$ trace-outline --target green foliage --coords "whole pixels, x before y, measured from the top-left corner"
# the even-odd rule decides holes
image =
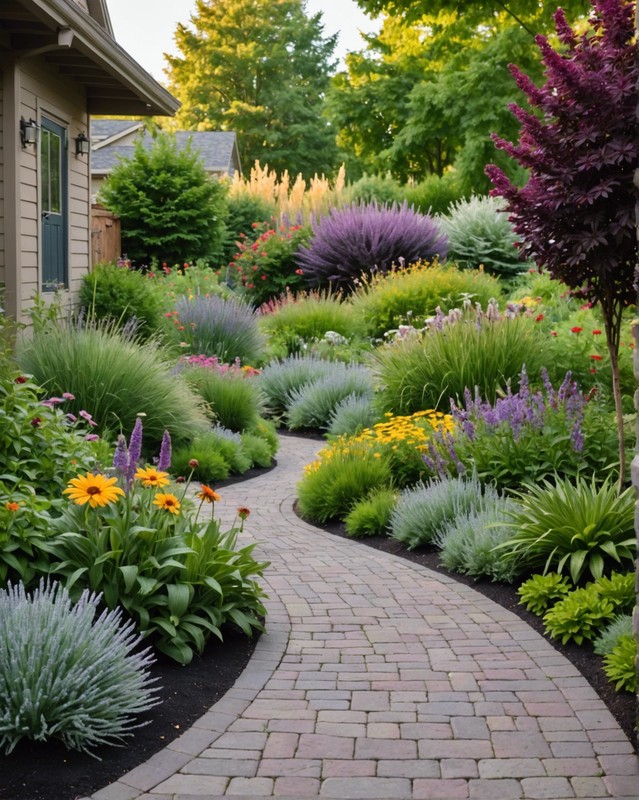
[[[351,394],[337,404],[332,411],[328,420],[327,433],[332,436],[354,435],[364,429],[372,426],[376,419],[372,398],[365,396]]]
[[[474,475],[471,479],[461,478],[452,478],[434,479],[425,484],[420,484],[402,491],[390,518],[390,535],[411,549],[430,544],[446,523],[465,513],[476,509],[481,502],[483,488]]]
[[[335,450],[332,457],[315,462],[307,467],[302,480],[297,486],[299,510],[304,518],[322,523],[335,518],[344,518],[354,504],[375,489],[387,487],[391,481],[391,472],[386,462],[376,457],[371,449],[362,445],[341,450]]]
[[[466,297],[485,306],[492,298],[499,298],[501,291],[499,283],[492,277],[479,273],[464,272],[453,267],[420,262],[403,269],[396,269],[384,274],[377,274],[357,289],[352,299],[354,314],[361,319],[361,325],[370,336],[382,338],[385,333],[403,324],[421,327],[426,319],[431,318],[439,307],[445,313],[462,303]]]
[[[356,503],[346,516],[344,522],[346,531],[349,536],[355,538],[385,534],[389,525],[391,514],[397,498],[396,493],[391,489],[378,489]]]
[[[292,393],[311,383],[331,374],[335,366],[330,362],[314,356],[295,355],[282,359],[271,361],[262,371],[258,378],[258,385],[263,395],[266,408],[271,415],[278,416],[286,412],[291,401]]]
[[[347,188],[345,195],[346,203],[374,203],[390,205],[394,203],[401,204],[405,198],[405,192],[401,185],[389,174],[385,175],[365,175]]]
[[[180,663],[188,664],[196,652],[201,653],[210,634],[222,638],[221,625],[234,622],[249,636],[253,630],[261,630],[264,610],[261,600],[263,594],[255,579],[261,575],[265,565],[254,560],[251,546],[237,549],[238,528],[221,531],[218,519],[200,523],[185,507],[186,484],[181,498],[172,493],[143,486],[137,479],[125,495],[101,507],[92,508],[87,505],[68,505],[61,516],[50,523],[54,533],[41,547],[49,556],[52,574],[63,578],[72,598],[85,588],[102,593],[107,608],[122,607],[135,622],[137,629],[158,649]]]
[[[503,558],[515,560],[520,571],[568,572],[573,583],[578,584],[588,574],[597,579],[614,566],[633,563],[636,551],[634,529],[635,494],[632,486],[620,494],[608,478],[603,484],[598,484],[594,478],[589,482],[579,476],[575,479],[558,479],[554,485],[547,481],[537,486],[529,486],[527,493],[517,492],[518,504],[509,514],[510,521],[504,524],[515,533],[501,545]]]
[[[515,277],[530,266],[518,257],[517,239],[507,215],[501,209],[500,203],[492,197],[474,197],[454,203],[441,221],[442,227],[448,238],[448,258],[463,269],[477,269],[482,267],[488,273],[507,280]]]
[[[252,466],[266,468],[272,466],[275,450],[266,439],[253,432],[245,431],[241,433],[242,448],[250,460]]]
[[[265,224],[276,215],[276,204],[267,201],[256,195],[245,192],[230,193],[227,200],[227,214],[225,220],[225,237],[223,254],[221,263],[228,264],[236,254],[240,244],[256,240],[259,223]]]
[[[261,409],[261,400],[257,384],[254,379],[247,377],[240,371],[231,371],[223,372],[205,367],[187,366],[181,373],[187,381],[207,403],[217,423],[230,430],[240,432],[253,428],[257,423]]]
[[[122,326],[132,319],[140,326],[140,331],[145,335],[159,328],[163,308],[162,299],[154,289],[153,283],[142,273],[124,266],[112,264],[102,264],[95,267],[91,272],[84,275],[80,291],[80,302],[91,319],[105,319],[116,321]]]
[[[301,352],[308,344],[321,339],[329,332],[334,332],[348,340],[362,332],[358,321],[349,303],[342,302],[341,296],[325,292],[313,292],[295,294],[289,293],[279,301],[263,306],[261,310],[260,327],[267,337],[271,349],[277,352],[284,350],[284,356]]]
[[[231,285],[254,306],[259,306],[289,291],[294,292],[302,290],[306,283],[297,264],[296,256],[300,247],[309,241],[311,233],[310,228],[298,225],[274,227],[265,224],[258,227],[259,235],[253,242],[240,243],[239,252],[229,265],[228,276]]]
[[[172,457],[173,468],[178,474],[185,476],[192,472],[195,479],[206,482],[212,482],[225,479],[232,474],[242,474],[252,467],[252,460],[245,450],[241,435],[218,425],[212,430],[198,436],[186,446],[176,448]]]
[[[183,346],[187,346],[193,355],[215,356],[221,362],[230,362],[237,359],[246,364],[259,364],[263,356],[265,347],[265,342],[259,330],[256,313],[245,303],[235,296],[225,298],[214,295],[190,295],[178,298],[173,315],[173,324],[170,329],[172,338]]]
[[[114,168],[101,188],[100,197],[102,203],[120,217],[122,225],[122,247],[130,258],[142,264],[150,264],[153,259],[170,263],[209,256],[221,249],[224,233],[223,219],[226,207],[226,185],[220,181],[209,177],[197,153],[189,145],[180,151],[173,136],[163,132],[155,132],[150,143],[147,135],[137,140],[131,159],[124,159]]]
[[[424,214],[446,214],[453,203],[462,199],[462,191],[457,182],[457,177],[453,171],[440,175],[428,175],[419,182],[405,187],[404,196],[409,205],[414,207]]]
[[[622,690],[635,694],[637,690],[637,668],[636,664],[637,654],[637,643],[633,634],[627,634],[620,637],[618,642],[611,652],[604,656],[604,671],[607,677],[614,683],[617,691]]]
[[[95,467],[104,453],[104,448],[99,442],[86,441],[91,429],[83,419],[74,422],[64,413],[72,409],[73,398],[69,395],[70,387],[62,387],[67,397],[58,397],[43,403],[44,392],[28,377],[12,368],[0,375],[0,497],[6,492],[10,501],[14,493],[24,493],[26,499],[34,493],[42,500],[62,489],[77,469],[89,470]]]
[[[505,318],[492,321],[485,320],[479,325],[473,315],[456,323],[447,325],[441,331],[434,327],[426,331],[421,337],[411,338],[380,348],[374,356],[372,368],[380,388],[377,398],[381,409],[398,413],[409,413],[422,409],[437,408],[448,409],[450,398],[459,400],[467,387],[476,387],[483,398],[493,400],[506,386],[509,380],[516,386],[523,364],[527,366],[530,374],[538,374],[543,362],[542,339],[533,319],[525,317]]]
[[[181,56],[169,57],[170,89],[183,104],[176,121],[185,129],[233,130],[237,132],[245,165],[260,160],[277,172],[302,173],[307,179],[315,173],[331,174],[337,160],[334,132],[321,117],[337,36],[324,37],[321,14],[309,15],[300,0],[281,0],[275,3],[264,0],[218,0],[200,4],[187,25],[178,24],[175,37]]]
[[[345,365],[339,362],[333,365],[332,373],[312,383],[291,392],[286,417],[288,427],[292,430],[304,428],[327,428],[332,414],[338,405],[348,397],[353,395],[371,399],[373,392],[372,379],[367,369],[358,365]]]
[[[621,636],[633,636],[633,625],[632,614],[628,613],[619,615],[608,625],[603,629],[593,643],[593,649],[595,653],[602,656],[611,653],[618,643]]]
[[[139,414],[144,415],[145,447],[155,451],[166,429],[176,443],[187,440],[208,426],[208,420],[200,400],[181,377],[173,373],[173,365],[163,357],[161,345],[154,337],[144,341],[123,335],[111,322],[80,327],[61,322],[34,334],[30,339],[21,342],[18,352],[20,366],[50,391],[59,395],[70,391],[76,398],[69,401],[68,410],[77,415],[84,409],[94,416],[98,432],[107,435],[131,432]]]
[[[636,603],[635,581],[636,577],[634,572],[620,573],[614,572],[609,576],[602,576],[593,581],[599,595],[611,601],[619,613],[631,613]]]
[[[577,589],[555,604],[544,616],[544,620],[546,632],[553,638],[560,638],[563,644],[573,640],[578,644],[582,644],[584,640],[592,640],[599,630],[615,617],[615,605],[609,600],[599,595],[595,587],[591,584],[584,588]]]
[[[440,559],[447,569],[472,576],[477,579],[487,577],[494,581],[512,583],[516,572],[513,563],[505,560],[494,548],[503,542],[508,533],[498,525],[506,519],[512,502],[499,496],[487,487],[474,509],[460,513],[451,520],[445,522],[434,538],[434,542],[440,549]]]
[[[20,584],[0,591],[0,690],[3,700],[0,710],[0,746],[8,755],[22,739],[40,742],[58,738],[69,749],[85,751],[102,744],[120,744],[133,735],[131,731],[137,727],[134,717],[159,703],[147,669],[152,662],[148,649],[140,651],[138,647],[142,637],[136,636],[131,622],[123,622],[121,610],[99,615],[100,597],[85,591],[73,606],[67,592],[60,585],[41,582],[40,587],[29,596]]]
[[[524,605],[528,610],[537,615],[543,615],[551,605],[565,596],[573,587],[566,577],[555,573],[547,573],[542,575],[537,574],[521,584],[517,592],[521,598],[520,603]]]

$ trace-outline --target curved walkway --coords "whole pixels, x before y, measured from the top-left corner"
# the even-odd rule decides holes
[[[224,488],[215,512],[230,523],[239,504],[253,509],[246,529],[259,543],[256,555],[272,562],[265,579],[268,602],[267,633],[261,637],[251,662],[231,691],[176,741],[118,781],[93,795],[93,800],[209,800],[222,797],[250,800],[260,797],[414,800],[425,798],[505,800],[547,798],[608,798],[638,800],[639,772],[632,746],[596,693],[570,663],[519,618],[468,587],[412,563],[320,531],[299,520],[292,510],[297,480],[322,443],[283,436],[276,469],[260,477]]]

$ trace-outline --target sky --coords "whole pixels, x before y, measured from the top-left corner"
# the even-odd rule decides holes
[[[167,65],[162,53],[177,54],[173,37],[178,22],[187,23],[195,7],[195,0],[108,0],[108,6],[117,42],[142,66],[160,82],[167,82],[163,69]],[[362,49],[364,43],[358,31],[369,33],[374,31],[379,27],[359,9],[354,0],[307,0],[306,6],[307,14],[323,13],[325,35],[340,34],[335,54],[338,59],[342,59],[347,51]]]

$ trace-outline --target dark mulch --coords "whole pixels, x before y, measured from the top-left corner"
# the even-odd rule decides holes
[[[602,670],[602,658],[594,653],[590,647],[571,643],[564,645],[544,635],[542,620],[519,604],[519,599],[514,586],[490,582],[488,580],[476,581],[466,576],[450,572],[444,568],[435,549],[422,548],[410,551],[402,543],[384,536],[374,536],[358,539],[358,543],[389,553],[396,555],[448,576],[459,582],[469,586],[513,612],[546,638],[555,648],[569,659],[588,681],[607,706],[636,749],[637,749],[637,730],[638,709],[636,697],[628,692],[617,692]],[[323,530],[348,539],[343,524],[336,522],[323,526]]]
[[[233,629],[224,630],[224,643],[211,639],[202,656],[196,657],[190,665],[184,667],[161,656],[150,671],[153,677],[158,677],[163,703],[138,719],[149,724],[135,731],[135,735],[122,747],[102,747],[93,751],[100,761],[89,755],[66,750],[62,745],[53,741],[41,744],[21,742],[9,756],[0,756],[0,799],[5,800],[70,800],[90,794],[116,780],[174,740],[231,688],[250,659],[258,637],[249,640],[244,634]]]

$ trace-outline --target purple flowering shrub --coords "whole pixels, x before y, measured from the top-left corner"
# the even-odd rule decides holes
[[[422,260],[445,259],[447,252],[447,240],[434,219],[405,205],[388,207],[375,204],[353,204],[342,208],[335,208],[313,225],[313,235],[308,245],[300,247],[296,258],[307,281],[311,286],[330,287],[351,290],[365,275],[388,272],[394,264],[409,264]]]
[[[606,474],[618,467],[616,435],[608,413],[597,401],[595,391],[585,396],[568,372],[560,387],[556,390],[543,369],[543,389],[532,390],[525,369],[521,373],[518,392],[508,391],[493,403],[484,400],[476,390],[475,397],[466,389],[463,405],[451,404],[455,427],[453,433],[439,432],[432,440],[425,461],[430,471],[438,476],[470,474],[474,471],[482,482],[492,484],[501,489],[510,489],[554,478],[594,473],[603,480]]]

